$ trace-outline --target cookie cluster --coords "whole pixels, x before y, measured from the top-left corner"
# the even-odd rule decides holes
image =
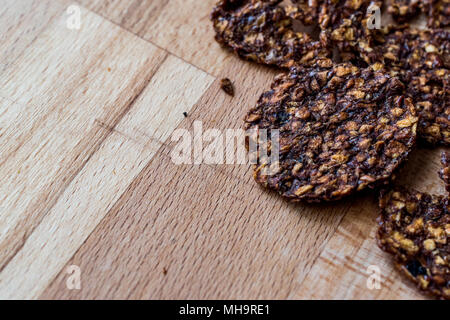
[[[211,17],[218,42],[244,59],[280,68],[284,72],[276,77],[269,90],[264,92],[245,118],[246,129],[279,131],[279,162],[272,174],[266,174],[267,161],[258,161],[254,166],[254,177],[257,182],[293,201],[319,202],[337,200],[367,188],[381,187],[380,205],[382,212],[379,221],[378,241],[381,248],[394,255],[397,266],[419,285],[420,289],[449,300],[450,266],[448,198],[435,196],[390,186],[396,171],[405,161],[418,143],[429,146],[450,146],[450,33],[444,28],[449,26],[450,4],[449,0],[289,0],[222,0],[214,7]],[[398,24],[373,28],[373,13],[387,11]],[[411,28],[407,23],[420,14],[427,15],[427,29]],[[298,23],[316,28],[318,36],[314,37],[306,32],[298,32]],[[444,154],[441,175],[448,185],[448,157]]]

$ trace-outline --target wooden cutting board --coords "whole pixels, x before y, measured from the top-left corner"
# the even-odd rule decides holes
[[[390,258],[377,247],[375,241],[377,207],[374,193],[366,192],[352,199],[325,205],[291,204],[254,184],[248,165],[176,165],[171,159],[173,132],[178,129],[192,130],[194,121],[202,121],[204,129],[242,128],[242,117],[269,85],[277,71],[239,60],[214,42],[208,15],[216,0],[84,0],[74,3],[64,0],[3,0],[0,15],[0,177],[0,298],[52,299],[157,298],[199,299],[203,298],[266,299],[352,298],[357,299],[425,299],[394,270]],[[440,150],[416,150],[400,176],[403,183],[435,193],[443,193],[444,189],[437,175]],[[236,86],[236,95],[233,99],[220,90],[220,78],[227,76]],[[380,273],[380,289],[371,289],[366,285],[374,265]],[[79,276],[80,290],[72,281]],[[80,29],[74,18],[79,13]]]

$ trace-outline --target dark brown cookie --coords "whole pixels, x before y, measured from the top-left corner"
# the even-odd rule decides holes
[[[292,0],[294,8],[290,6],[290,15],[299,20],[306,25],[318,24],[321,29],[323,30],[331,28],[332,30],[343,25],[347,19],[360,23],[367,15],[367,9],[371,6],[377,6],[381,9],[383,1],[369,0]]]
[[[334,65],[330,59],[322,59],[312,68],[292,68],[290,73],[281,75],[276,78],[271,89],[261,96],[256,107],[249,112],[245,120],[247,129],[256,129],[279,130],[279,170],[269,175],[264,175],[264,168],[268,165],[261,161],[256,164],[254,174],[256,181],[264,186],[277,191],[282,195],[295,201],[303,200],[313,202],[336,200],[368,187],[372,187],[389,180],[396,168],[405,160],[415,143],[417,120],[414,108],[410,100],[401,96],[405,86],[397,79],[371,68],[360,69],[348,63]]]
[[[417,16],[423,9],[423,5],[424,1],[420,0],[390,0],[388,3],[388,11],[393,17],[397,21],[402,23],[408,20]]]
[[[314,41],[307,33],[294,32],[292,19],[286,13],[283,7],[279,5],[282,0],[221,0],[212,12],[211,16],[216,34],[215,39],[223,45],[232,49],[241,57],[259,63],[281,67],[289,67],[295,63],[308,63],[319,56],[329,56],[330,52],[322,47],[319,41]]]
[[[424,13],[428,18],[427,24],[429,28],[439,28],[448,27],[450,24],[450,0],[390,0],[388,6],[388,12],[392,14],[393,18],[398,22],[403,23],[408,21],[416,17],[421,13]]]
[[[293,5],[288,5],[286,11],[290,17],[300,21],[305,25],[310,26],[308,25],[313,25],[320,24],[319,19],[320,9],[323,1],[315,0],[308,1],[302,0],[292,0]]]
[[[450,249],[449,245],[450,229],[450,219],[448,197],[430,195],[412,190],[397,187],[392,190],[382,192],[380,199],[381,215],[378,219],[379,227],[377,237],[380,248],[394,256],[395,264],[400,271],[417,284],[420,289],[444,299],[450,299]]]
[[[424,3],[425,9],[428,16],[428,26],[431,28],[441,28],[450,26],[450,0],[425,0]]]
[[[382,8],[383,0],[292,0],[295,8],[289,7],[289,15],[299,20],[306,25],[318,24],[321,30],[320,38],[323,45],[331,48],[338,47],[343,61],[352,61],[357,53],[359,47],[369,47],[371,43],[372,31],[369,25],[369,19],[373,13],[369,8]]]
[[[450,145],[450,101],[449,97],[450,81],[450,32],[441,29],[431,30],[402,29],[401,27],[387,31],[377,39],[376,45],[369,49],[360,51],[366,63],[371,64],[377,63],[380,68],[384,67],[393,75],[398,76],[407,86],[407,94],[412,97],[420,118],[418,130],[418,135],[421,140],[433,145],[437,144]]]

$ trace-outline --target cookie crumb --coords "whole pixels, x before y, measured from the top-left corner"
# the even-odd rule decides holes
[[[221,81],[221,89],[226,93],[231,96],[234,96],[235,92],[234,91],[234,87],[230,79],[226,78],[223,78]]]

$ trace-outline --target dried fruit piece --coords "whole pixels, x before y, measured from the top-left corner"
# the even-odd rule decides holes
[[[378,244],[381,249],[393,255],[396,267],[409,278],[416,283],[419,288],[425,292],[432,294],[444,299],[450,299],[450,249],[449,245],[450,229],[450,218],[448,197],[431,195],[413,190],[408,190],[401,187],[396,187],[389,191],[382,191],[380,199],[381,215],[378,219],[379,227],[377,235]]]
[[[260,63],[282,67],[289,67],[295,63],[309,63],[319,56],[329,56],[330,52],[322,47],[319,41],[314,41],[307,33],[294,32],[292,20],[286,13],[283,7],[279,5],[283,0],[221,0],[214,9],[211,16],[216,34],[215,39],[221,44],[234,50],[240,57]]]
[[[330,59],[320,59],[315,67],[292,67],[290,74],[282,74],[275,79],[271,89],[261,96],[256,107],[249,112],[246,118],[246,129],[258,129],[279,130],[279,169],[274,175],[264,175],[265,161],[259,161],[255,166],[255,178],[257,182],[273,190],[294,201],[302,200],[312,202],[336,200],[368,187],[372,187],[389,180],[394,171],[406,158],[415,143],[417,120],[414,108],[410,100],[401,96],[404,86],[398,79],[371,68],[361,69],[347,63],[334,65]]]
[[[220,83],[221,89],[226,93],[231,96],[234,96],[234,87],[230,79],[226,78],[222,78]]]
[[[361,50],[361,54],[366,63],[373,64],[378,63],[393,75],[397,75],[407,86],[407,94],[412,97],[420,118],[418,137],[432,145],[437,144],[450,145],[450,99],[449,95],[450,85],[450,32],[443,30],[420,30],[412,29],[404,30],[400,27],[385,30],[385,35],[378,38],[375,46],[367,50]]]

